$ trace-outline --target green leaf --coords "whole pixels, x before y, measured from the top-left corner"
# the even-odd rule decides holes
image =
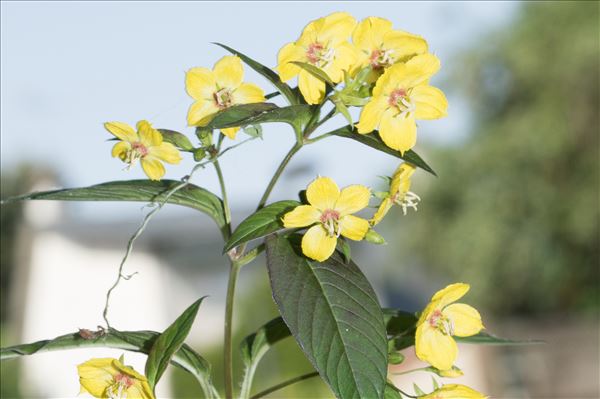
[[[274,344],[292,335],[281,317],[278,317],[265,324],[254,333],[244,338],[241,343],[240,348],[243,361],[245,365],[245,371],[240,394],[240,398],[249,397],[251,387],[257,367],[261,359]]]
[[[106,347],[148,354],[159,334],[153,331],[119,331],[111,329],[104,334],[99,334],[95,339],[84,339],[80,333],[72,333],[60,336],[50,340],[37,341],[33,343],[0,348],[0,360],[4,361],[24,356],[47,352],[92,347]],[[192,374],[199,382],[206,396],[212,398],[218,397],[216,391],[211,382],[211,368],[208,362],[188,345],[183,345],[174,355],[171,360],[172,364]]]
[[[518,345],[526,345],[539,344],[543,344],[546,342],[539,340],[516,340],[501,338],[485,332],[481,332],[473,336],[467,337],[454,337],[455,340],[460,343],[476,344],[489,345],[511,345],[509,346]]]
[[[412,150],[408,150],[402,155],[397,151],[392,149],[385,144],[376,130],[368,134],[360,134],[354,130],[349,124],[347,126],[340,128],[329,133],[329,134],[354,140],[373,148],[411,163],[420,168],[436,176],[438,175],[434,171],[417,153]]]
[[[55,200],[78,201],[123,201],[146,202],[161,202],[164,198],[165,193],[180,184],[180,181],[170,180],[153,181],[147,180],[128,180],[126,181],[117,181],[104,183],[87,187],[65,189],[32,193],[4,200],[1,204],[24,200]],[[216,223],[222,231],[226,231],[226,223],[221,199],[211,192],[192,184],[188,184],[170,196],[167,202],[192,208],[209,215]]]
[[[208,128],[213,129],[217,129],[233,127],[241,127],[263,123],[278,122],[288,123],[296,129],[301,129],[307,122],[310,118],[312,107],[306,104],[283,107],[278,107],[274,104],[268,103],[255,103],[253,104],[247,104],[235,105],[217,113],[210,123]]]
[[[309,260],[299,252],[297,234],[287,237],[269,236],[266,241],[267,253],[267,262],[273,295],[282,316],[296,340],[312,364],[339,398],[383,398],[387,372],[387,341],[382,312],[375,293],[365,277],[353,262],[346,264],[338,253],[334,253],[327,261],[321,263]]]
[[[384,394],[384,399],[402,399],[402,396],[398,390],[392,383],[388,382],[386,382],[386,384]]]
[[[347,240],[342,237],[341,236],[337,243],[337,247],[338,251],[342,254],[344,261],[347,265],[351,260],[351,248]]]
[[[336,85],[328,75],[325,71],[311,64],[298,61],[290,61],[290,63],[294,64],[305,70],[313,76],[325,83],[331,87],[333,87]]]
[[[146,362],[145,371],[150,387],[154,390],[154,388],[162,376],[171,360],[172,356],[180,349],[190,331],[200,306],[205,297],[202,297],[185,310],[155,341],[151,349]]]
[[[188,151],[193,151],[194,147],[188,138],[183,134],[176,131],[165,129],[157,129],[162,135],[164,141],[172,144],[181,150]]]
[[[224,254],[233,248],[254,239],[260,238],[284,228],[281,219],[283,215],[301,204],[297,201],[291,200],[285,200],[276,202],[262,208],[242,221],[233,233],[227,242],[223,250]]]
[[[254,60],[242,53],[221,43],[213,43],[236,55],[245,63],[272,83],[287,100],[291,105],[298,104],[298,98],[290,87],[286,83],[282,82],[278,74],[264,65]]]

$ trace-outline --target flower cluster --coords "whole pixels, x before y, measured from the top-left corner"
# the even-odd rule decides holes
[[[298,76],[298,86],[307,104],[320,104],[326,95],[326,83],[302,67],[302,63],[309,64],[322,70],[334,84],[346,81],[346,87],[340,91],[340,98],[349,105],[366,104],[362,110],[357,128],[360,134],[372,133],[378,127],[382,139],[387,146],[402,153],[412,148],[416,142],[416,119],[439,119],[446,115],[447,101],[442,91],[428,84],[429,80],[440,69],[440,60],[428,52],[427,42],[419,36],[392,28],[392,23],[384,18],[370,17],[359,23],[348,13],[338,12],[308,23],[297,41],[285,45],[279,52],[277,69],[283,82]],[[363,101],[349,100],[347,96],[363,98]]]

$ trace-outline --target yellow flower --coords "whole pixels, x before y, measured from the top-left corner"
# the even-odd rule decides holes
[[[255,84],[243,82],[244,75],[243,64],[238,56],[225,56],[216,62],[212,70],[198,67],[190,69],[186,74],[186,91],[195,101],[189,108],[187,119],[190,126],[206,126],[213,118],[216,113],[233,105],[265,102],[264,91]],[[228,137],[234,140],[239,127],[220,129]]]
[[[310,205],[301,205],[284,215],[283,220],[284,228],[294,228],[311,226],[304,235],[302,241],[302,251],[307,257],[321,262],[329,258],[334,251],[337,243],[337,239],[340,235],[353,240],[362,240],[369,229],[368,221],[359,217],[352,215],[368,206],[370,195],[370,189],[361,185],[351,185],[340,191],[337,185],[332,179],[325,177],[319,177],[307,187],[306,196]]]
[[[371,225],[373,226],[379,223],[389,211],[394,204],[401,206],[405,216],[407,212],[407,208],[413,208],[416,212],[418,203],[421,197],[409,191],[411,183],[410,177],[416,169],[415,166],[406,162],[400,165],[395,172],[392,178],[389,191],[379,206],[378,210],[370,221]]]
[[[457,345],[452,336],[465,337],[477,334],[484,328],[479,312],[471,306],[460,303],[453,303],[467,293],[470,288],[468,284],[458,283],[449,285],[435,294],[428,305],[422,313],[417,323],[417,328],[415,336],[415,350],[418,358],[429,363],[434,367],[442,371],[451,369],[458,353]]]
[[[81,387],[81,393],[88,393],[97,398],[108,398],[112,399],[121,398],[134,399],[132,398],[154,399],[154,396],[146,378],[130,367],[123,365],[119,360],[111,358],[97,358],[78,365],[78,371]]]
[[[356,20],[350,15],[342,12],[337,12],[324,17],[320,18],[309,23],[304,29],[299,39],[295,42],[289,43],[282,47],[278,54],[278,64],[277,68],[282,81],[287,81],[298,75],[298,87],[308,104],[318,104],[323,100],[325,92],[325,83],[291,62],[297,61],[311,64],[325,71],[334,83],[342,82],[344,75],[343,70],[347,71],[355,63],[357,55],[355,49],[347,40],[356,24]]]
[[[479,392],[473,389],[463,385],[457,384],[447,384],[449,385],[444,385],[433,392],[426,395],[422,395],[418,396],[418,399],[486,399],[487,397]]]
[[[352,40],[358,52],[358,59],[352,71],[353,74],[364,67],[371,66],[373,70],[367,81],[374,82],[384,69],[398,62],[403,62],[408,60],[411,56],[426,53],[428,49],[427,42],[422,37],[401,31],[392,29],[392,22],[383,18],[375,17],[368,17],[359,23],[355,29],[352,36]]]
[[[152,180],[159,180],[165,173],[165,168],[161,161],[173,164],[178,164],[182,158],[176,147],[170,143],[164,142],[161,133],[157,130],[153,128],[149,122],[142,120],[137,123],[137,133],[132,127],[125,123],[119,122],[105,122],[104,127],[121,141],[115,144],[112,149],[112,157],[118,157],[130,167],[138,160],[139,160],[146,175]]]
[[[363,134],[371,132],[378,127],[381,137],[387,146],[403,153],[413,147],[416,142],[416,119],[438,119],[446,115],[447,107],[447,101],[442,91],[428,84],[430,77],[438,71],[440,67],[439,59],[431,54],[422,54],[414,57],[405,63],[398,63],[388,68],[378,80],[373,90],[373,95],[371,99],[362,110],[357,128],[359,133]]]

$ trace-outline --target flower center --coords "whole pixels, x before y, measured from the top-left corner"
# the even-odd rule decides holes
[[[383,50],[377,49],[373,50],[369,58],[369,63],[374,69],[378,69],[385,68],[393,64],[393,60],[391,57],[392,50]]]
[[[231,90],[227,88],[223,88],[213,94],[214,99],[216,104],[220,109],[224,109],[229,107],[231,106],[233,101],[232,99],[232,95]]]
[[[340,231],[339,221],[340,217],[339,212],[331,209],[327,209],[322,213],[320,217],[320,221],[330,237],[339,237],[341,232]]]
[[[106,394],[109,399],[123,399],[127,397],[127,390],[134,384],[134,380],[130,377],[124,374],[119,373],[114,376],[114,383],[109,386],[106,390]]]
[[[435,310],[428,320],[430,326],[439,330],[443,333],[447,335],[454,335],[454,326],[452,320],[444,316],[440,310]]]
[[[132,142],[131,147],[124,156],[125,157],[121,156],[121,159],[128,164],[127,169],[128,169],[135,164],[137,160],[144,158],[149,152],[147,147],[140,142]]]
[[[324,67],[332,61],[334,56],[334,49],[325,47],[323,44],[316,42],[309,45],[306,54],[308,61],[312,64],[322,68]]]
[[[416,107],[410,100],[410,94],[407,90],[402,88],[398,88],[391,93],[388,99],[388,103],[390,106],[397,107],[401,114],[404,115],[414,111]]]
[[[406,209],[411,208],[417,211],[417,206],[420,200],[421,200],[419,196],[412,192],[408,191],[403,193],[399,192],[393,195],[390,199],[397,205],[401,206],[404,215],[408,214]]]

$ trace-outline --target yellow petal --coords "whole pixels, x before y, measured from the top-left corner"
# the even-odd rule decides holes
[[[448,305],[456,301],[462,297],[469,291],[470,287],[468,284],[462,283],[455,283],[447,286],[443,289],[436,292],[432,298],[432,301],[440,301],[440,308],[446,307]]]
[[[213,69],[215,79],[219,89],[225,88],[234,89],[238,87],[243,82],[244,73],[241,59],[236,56],[232,55],[222,57],[215,65]]]
[[[265,101],[264,92],[261,88],[254,84],[250,83],[242,83],[232,94],[234,104],[240,104],[259,103]]]
[[[399,31],[388,31],[383,38],[383,47],[386,49],[393,50],[392,55],[395,61],[402,60],[409,56],[425,53],[428,49],[428,45],[425,39],[419,36]]]
[[[481,393],[473,389],[463,385],[457,384],[447,384],[437,389],[433,392],[427,395],[419,396],[418,399],[486,399],[487,397]]]
[[[285,214],[282,220],[285,228],[290,228],[305,227],[313,224],[319,221],[321,213],[318,209],[310,205],[300,205],[293,210]]]
[[[415,336],[415,351],[418,358],[430,364],[440,370],[447,370],[451,368],[457,357],[458,351],[456,343],[451,336],[446,335],[437,329],[429,326],[426,322],[418,327]]]
[[[163,142],[159,146],[149,147],[149,153],[150,155],[163,161],[172,164],[178,164],[183,159],[178,149],[171,143]]]
[[[112,151],[112,157],[118,157],[122,160],[125,161],[125,160],[127,156],[127,152],[131,149],[131,144],[128,142],[124,141],[120,141],[113,146]]]
[[[303,254],[310,258],[321,262],[327,259],[331,256],[335,249],[337,241],[337,236],[330,237],[320,223],[308,229],[304,236],[303,236],[301,245]]]
[[[196,100],[208,100],[212,99],[213,93],[217,90],[215,78],[213,72],[206,68],[198,68],[192,68],[187,71],[185,80],[186,90],[189,95]]]
[[[390,194],[393,195],[397,194],[399,192],[406,193],[410,188],[410,178],[415,171],[417,167],[407,162],[403,162],[394,173],[390,186]]]
[[[138,141],[138,136],[134,129],[126,123],[118,122],[107,122],[103,125],[108,131],[118,138],[123,141],[134,142]]]
[[[166,172],[164,166],[160,160],[150,157],[142,158],[141,163],[143,169],[146,175],[152,180],[159,180],[163,177]]]
[[[363,239],[365,235],[368,231],[370,226],[368,221],[359,217],[352,215],[341,216],[341,218],[339,221],[340,231],[341,229],[341,235],[349,239],[358,241]]]
[[[113,365],[113,358],[100,358],[98,359],[92,359],[77,366],[80,382],[82,389],[89,393],[94,397],[101,398],[108,386],[113,382],[113,378],[119,371]]]
[[[213,100],[198,100],[191,105],[188,112],[187,118],[189,126],[205,126],[211,121],[214,116],[220,109],[218,108]]]
[[[441,118],[447,115],[448,102],[443,92],[439,89],[435,87],[427,85],[421,85],[416,87],[411,91],[410,98],[411,102],[414,102],[416,107],[414,115],[416,119],[421,119],[428,120]]]
[[[221,129],[221,132],[230,139],[234,140],[236,137],[237,133],[240,129],[240,127],[233,127],[229,128],[225,128]]]
[[[393,65],[385,70],[385,71],[378,79],[373,90],[373,97],[384,96],[387,98],[391,92],[399,87],[407,73],[407,69],[406,64],[402,63],[398,63]]]
[[[393,203],[390,198],[385,198],[381,203],[370,221],[371,225],[374,226],[381,222],[385,216],[391,208],[393,204]]]
[[[383,114],[379,131],[382,139],[387,146],[393,149],[400,151],[402,154],[413,147],[416,143],[416,124],[414,119],[410,114],[394,116],[393,110],[389,109]]]
[[[299,73],[298,82],[299,88],[304,98],[308,104],[319,104],[324,97],[325,91],[325,83],[312,75],[305,70],[301,70]]]
[[[370,52],[381,47],[383,44],[385,34],[392,29],[392,22],[386,19],[377,17],[369,17],[362,20],[356,27],[352,35],[353,43],[362,50]]]
[[[455,303],[448,306],[443,309],[442,313],[451,320],[453,328],[453,335],[461,337],[468,337],[479,333],[484,327],[479,312],[474,308],[468,305],[459,303]]]
[[[300,46],[298,46],[294,43],[289,43],[281,48],[278,54],[278,64],[277,69],[281,79],[283,82],[290,80],[300,72],[301,68],[295,64],[289,63],[292,61],[300,61],[305,62],[306,60],[305,53],[306,55],[306,50]]]
[[[367,187],[360,185],[351,185],[342,190],[336,203],[334,209],[342,216],[355,213],[367,207],[368,206],[371,193]]]
[[[318,177],[307,187],[306,194],[308,202],[319,210],[322,211],[329,209],[334,209],[336,203],[340,195],[340,191],[338,186],[331,178],[325,177]]]
[[[318,41],[332,47],[336,47],[341,43],[348,40],[349,37],[357,23],[356,19],[346,12],[335,12],[319,20],[315,21],[315,25],[317,40]]]
[[[388,103],[386,98],[382,96],[377,97],[372,97],[370,101],[365,105],[361,112],[359,122],[356,126],[358,130],[358,132],[362,134],[369,133],[376,129],[380,122],[384,112],[389,108]]]
[[[344,77],[343,71],[349,71],[353,65],[358,61],[358,55],[356,49],[351,44],[346,42],[341,44],[335,48],[334,60],[322,69],[326,72],[333,82],[338,83],[342,81]]]
[[[406,62],[407,73],[404,79],[410,83],[406,83],[406,87],[414,87],[427,81],[441,68],[440,60],[434,55],[430,53],[417,55]]]
[[[142,120],[137,123],[138,135],[142,144],[148,148],[152,146],[159,146],[163,141],[162,134],[158,130],[154,129],[148,121]]]

